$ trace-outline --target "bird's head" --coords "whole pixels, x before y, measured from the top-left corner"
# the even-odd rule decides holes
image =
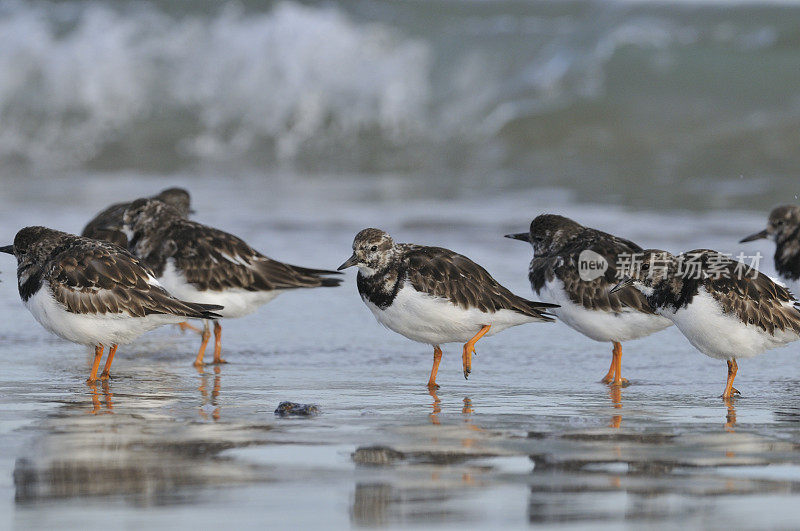
[[[354,239],[352,247],[354,253],[337,270],[342,270],[356,265],[364,276],[370,276],[384,269],[391,261],[396,250],[394,242],[389,234],[381,230],[373,228],[367,228],[359,232]]]
[[[793,236],[800,227],[800,206],[790,205],[783,205],[775,208],[771,211],[768,219],[767,226],[764,230],[750,235],[740,240],[740,243],[750,242],[759,239],[770,239],[776,242],[781,242]]]

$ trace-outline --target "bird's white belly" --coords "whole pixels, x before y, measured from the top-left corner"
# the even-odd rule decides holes
[[[143,317],[132,317],[126,313],[110,314],[78,314],[67,311],[65,307],[56,301],[48,285],[44,284],[41,289],[24,303],[35,318],[44,328],[62,338],[79,344],[92,345],[101,344],[105,345],[129,343],[145,332],[166,324],[180,322],[186,319],[174,315],[154,314]]]
[[[556,277],[551,281],[546,282],[539,294],[543,301],[561,305],[560,307],[549,310],[567,325],[594,340],[603,342],[624,341],[641,338],[669,327],[673,323],[668,319],[661,316],[643,313],[627,307],[621,312],[589,310],[581,305],[574,303],[565,291],[563,282]]]
[[[235,318],[244,316],[253,312],[263,305],[269,302],[285,290],[251,291],[237,288],[218,291],[209,290],[205,291],[198,290],[195,286],[186,281],[185,277],[175,268],[173,259],[168,259],[163,274],[158,280],[167,291],[176,298],[189,302],[220,305],[225,308],[213,311],[225,318]]]
[[[776,330],[774,336],[754,325],[743,323],[737,316],[723,313],[721,306],[705,289],[701,287],[688,306],[674,311],[670,308],[663,308],[659,311],[671,319],[692,345],[709,357],[720,359],[743,358],[753,357],[769,349],[779,347],[798,339],[798,335],[792,331],[784,331]]]
[[[453,304],[448,300],[417,291],[407,283],[399,291],[391,305],[382,310],[365,298],[364,301],[380,323],[390,329],[412,340],[433,345],[455,342],[465,343],[473,337],[486,325],[492,325],[486,336],[492,335],[512,326],[534,321],[537,319],[509,310],[502,310],[492,313],[483,312],[477,309],[465,309]]]

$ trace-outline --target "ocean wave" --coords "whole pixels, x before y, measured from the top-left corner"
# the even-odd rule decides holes
[[[19,3],[4,4],[0,29],[0,160],[16,159],[46,165],[84,164],[106,157],[141,154],[166,158],[233,159],[254,150],[271,149],[277,159],[293,159],[305,141],[330,137],[351,138],[365,131],[377,132],[386,142],[402,142],[406,136],[424,128],[430,88],[428,84],[429,52],[424,43],[399,37],[380,24],[356,24],[336,9],[306,7],[293,3],[279,3],[267,13],[253,14],[231,5],[212,17],[188,16],[177,19],[149,7],[120,11],[103,4],[80,4],[72,13],[48,4]]]
[[[773,6],[720,7],[649,2],[475,2],[386,3],[369,1],[312,5],[284,1],[261,7],[186,2],[178,6],[168,3],[0,0],[0,165],[20,164],[36,167],[173,171],[207,163],[247,167],[288,166],[308,170],[450,175],[452,187],[491,178],[514,182],[535,179],[554,185],[588,178],[633,180],[645,172],[661,180],[689,174],[768,176],[785,174],[799,146],[786,135],[800,123],[794,60],[800,46],[800,10]]]

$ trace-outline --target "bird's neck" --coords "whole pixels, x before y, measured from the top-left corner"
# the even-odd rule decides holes
[[[357,277],[357,285],[362,298],[371,302],[381,309],[388,307],[394,300],[399,291],[404,272],[395,268],[387,268],[367,276],[360,271]]]

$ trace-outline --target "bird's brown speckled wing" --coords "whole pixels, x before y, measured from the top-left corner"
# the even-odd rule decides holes
[[[756,326],[772,334],[777,330],[800,332],[800,312],[797,301],[789,290],[775,283],[766,275],[760,272],[754,275],[746,266],[726,256],[710,250],[701,249],[687,252],[683,255],[700,256],[706,278],[700,283],[721,305],[725,313],[736,315],[743,321]],[[708,273],[711,261],[715,264],[713,274]]]
[[[338,278],[325,278],[324,275],[339,275],[334,271],[311,269],[282,263],[262,255],[239,238],[226,232],[183,219],[169,233],[168,240],[164,242],[165,258],[173,258],[177,269],[185,276],[186,280],[198,289],[215,291],[236,288],[254,291],[266,291],[278,289],[304,288],[322,286],[336,286],[342,281]]]
[[[407,245],[404,249],[404,258],[408,280],[417,291],[424,292],[437,297],[442,297],[463,308],[476,308],[484,312],[495,312],[501,309],[511,310],[544,320],[551,320],[543,314],[548,309],[556,305],[529,301],[514,294],[500,284],[483,268],[465,256],[443,248]]]
[[[151,272],[142,265],[135,257],[113,245],[84,238],[74,238],[63,250],[56,252],[47,267],[46,278],[56,300],[73,313],[84,314],[125,314],[135,317],[143,317],[150,314],[167,314],[195,318],[208,318],[219,317],[209,311],[222,307],[184,302],[173,297],[155,282]]]
[[[618,256],[627,255],[633,259],[634,254],[642,252],[642,248],[633,242],[599,231],[589,229],[582,236],[566,246],[557,255],[551,256],[535,257],[531,264],[529,275],[534,291],[539,292],[546,282],[558,278],[564,283],[564,290],[572,302],[590,310],[600,310],[618,313],[632,310],[654,315],[654,310],[649,306],[643,294],[632,287],[627,287],[612,294],[610,291],[623,277],[618,271]],[[590,281],[581,279],[578,267],[578,259],[581,252],[588,249],[603,256],[608,264],[608,268],[602,276]]]

